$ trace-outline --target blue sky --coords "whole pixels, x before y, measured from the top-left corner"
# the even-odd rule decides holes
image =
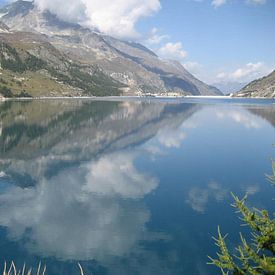
[[[165,34],[169,36],[162,40],[160,44],[182,42],[182,48],[187,54],[185,58],[180,58],[183,63],[190,66],[191,71],[207,81],[212,82],[223,80],[238,81],[248,81],[253,78],[260,76],[275,68],[275,1],[271,0],[258,4],[249,3],[244,0],[233,0],[218,7],[214,7],[209,0],[200,1],[188,0],[161,0],[162,9],[154,16],[148,17],[138,23],[138,29],[142,32],[148,31],[148,29],[157,28],[159,35]],[[156,51],[160,45],[154,44],[148,45]],[[245,72],[241,73],[242,68]],[[236,73],[239,68],[239,74]]]
[[[40,9],[48,9],[63,19],[80,23],[86,26],[96,27],[102,32],[124,39],[139,41],[155,51],[161,58],[178,59],[189,71],[208,83],[223,82],[247,82],[267,74],[275,68],[275,0],[66,0],[34,0]],[[5,0],[0,0],[3,5]]]

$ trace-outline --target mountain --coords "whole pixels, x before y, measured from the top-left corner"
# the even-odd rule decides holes
[[[233,82],[222,81],[222,82],[213,83],[213,86],[217,87],[223,94],[229,94],[237,92],[249,83],[245,82],[247,83]]]
[[[100,96],[115,95],[119,95],[125,86],[104,73],[98,66],[94,65],[86,66],[77,62],[72,61],[68,56],[57,49],[49,42],[46,36],[29,32],[14,32],[8,29],[8,32],[0,33],[0,44],[1,48],[0,55],[1,68],[0,81],[0,93],[6,97],[21,96],[19,97],[38,96],[78,96],[85,95],[89,96],[94,95]]]
[[[272,72],[272,73],[267,76],[253,81],[247,85],[236,94],[235,96],[240,97],[260,97],[275,98],[275,71]]]
[[[47,76],[46,82],[49,81],[54,88],[53,95],[61,95],[68,94],[70,89],[74,91],[72,95],[84,93],[90,95],[104,95],[103,90],[108,90],[107,94],[120,94],[161,93],[171,91],[183,94],[200,95],[220,95],[221,93],[218,89],[202,82],[189,73],[179,62],[160,59],[155,53],[138,43],[120,40],[100,33],[96,30],[87,29],[79,25],[66,22],[48,11],[41,12],[32,2],[24,1],[17,1],[6,6],[0,10],[1,20],[7,27],[7,32],[0,32],[0,42],[4,42],[14,48],[17,52],[25,51],[24,55],[30,54],[46,63],[48,67],[44,67],[35,71],[36,79],[41,78],[41,69],[43,77]],[[32,89],[31,94],[41,94],[38,89]],[[77,74],[70,73],[77,67]],[[97,93],[93,93],[94,87],[98,89]],[[57,72],[52,74],[52,69]],[[60,71],[62,76],[57,76]],[[84,82],[87,87],[82,87]],[[17,90],[21,87],[15,86]]]

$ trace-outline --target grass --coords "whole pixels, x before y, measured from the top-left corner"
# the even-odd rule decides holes
[[[1,70],[0,82],[4,80],[5,84],[1,83],[0,84],[7,87],[12,91],[14,95],[18,94],[24,90],[29,93],[34,97],[39,96],[54,96],[52,95],[59,96],[78,95],[78,93],[68,86],[68,85],[56,82],[48,73],[41,71],[33,72],[29,71],[22,73],[18,73],[7,70]]]
[[[32,268],[27,269],[25,263],[22,268],[23,269],[17,269],[16,266],[13,261],[12,261],[9,267],[5,261],[4,266],[4,268],[3,275],[30,275],[34,274],[39,275],[45,275],[46,273],[46,264],[42,269],[41,267],[41,263],[39,263],[36,273],[35,271],[34,273]]]
[[[15,263],[14,264],[13,260],[9,266],[5,261],[4,266],[3,275],[46,275],[46,265],[42,266],[40,262],[37,268],[38,269],[31,268],[33,267],[27,268],[25,264],[23,265],[22,269],[17,269]],[[79,271],[80,275],[84,275],[84,271],[80,263],[78,263]]]

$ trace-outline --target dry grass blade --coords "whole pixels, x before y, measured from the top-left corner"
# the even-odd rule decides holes
[[[37,275],[41,274],[40,273],[41,263],[40,261],[38,267],[37,271]]]
[[[17,273],[15,265],[13,261],[12,260],[12,265],[11,263],[14,273],[14,275],[18,274]]]
[[[78,264],[80,271],[81,275],[85,275],[84,274],[82,267],[80,263],[78,263]]]
[[[45,265],[43,270],[42,275],[45,275],[46,271],[46,265]]]
[[[22,271],[22,275],[24,275],[25,271],[25,263],[24,263]]]
[[[3,274],[4,275],[8,274],[7,273],[7,263],[5,261]]]
[[[6,272],[7,264],[5,260],[4,267],[3,275],[6,275]]]
[[[12,268],[12,264],[11,264],[7,274],[10,275]]]
[[[42,265],[40,261],[36,271],[36,268],[32,268],[32,267],[28,269],[26,268],[26,264],[23,265],[22,270],[20,269],[17,271],[15,263],[12,261],[10,265],[6,262],[4,263],[4,267],[2,275],[46,275],[47,266],[46,265]],[[80,263],[78,263],[78,265],[80,272],[81,275],[84,275],[84,272],[82,267]]]

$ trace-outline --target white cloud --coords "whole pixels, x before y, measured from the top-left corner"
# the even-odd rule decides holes
[[[208,202],[210,199],[214,199],[218,202],[219,202],[223,201],[226,197],[228,193],[228,190],[224,189],[221,185],[214,181],[211,181],[207,186],[206,188],[195,187],[191,188],[188,194],[188,198],[186,199],[186,203],[190,205],[191,208],[195,211],[202,213],[204,213]]]
[[[231,117],[234,121],[243,125],[248,129],[257,129],[261,128],[261,125],[250,116],[245,114],[245,113],[240,112],[236,111],[237,112],[232,112],[230,113]]]
[[[123,153],[125,154],[116,154],[107,156],[102,158],[96,162],[91,164],[88,168],[89,172],[86,176],[86,183],[84,187],[85,191],[95,193],[100,195],[109,196],[119,196],[125,198],[131,198],[135,199],[145,196],[143,195],[149,193],[156,188],[158,184],[157,180],[151,177],[141,173],[137,171],[133,164],[135,156],[136,155],[130,154]]]
[[[227,112],[229,111],[218,110],[217,112],[216,110],[216,115],[219,119],[223,119],[228,118],[239,124],[243,125],[245,128],[250,129],[259,129],[261,128],[261,124],[256,120],[255,121],[255,116],[250,113],[242,111],[233,111]]]
[[[246,2],[249,4],[261,5],[266,3],[266,0],[247,0]]]
[[[217,80],[220,81],[249,82],[253,80],[264,76],[270,73],[271,73],[274,68],[271,68],[267,66],[262,62],[258,62],[256,63],[248,63],[243,66],[239,68],[238,68],[232,72],[221,72],[216,75]]]
[[[212,5],[216,8],[221,6],[225,4],[226,4],[227,0],[214,0],[211,2],[211,6]]]
[[[183,65],[186,69],[192,73],[196,73],[200,70],[201,70],[203,66],[199,63],[197,62],[187,61],[189,62],[185,62]]]
[[[186,137],[186,134],[179,128],[180,129],[175,129],[167,128],[160,131],[157,136],[159,143],[167,148],[178,148],[181,146],[182,142]]]
[[[0,171],[0,178],[2,178],[7,177],[6,173],[2,171]]]
[[[135,28],[136,23],[138,22],[140,18],[152,15],[160,9],[161,5],[159,0],[118,0],[114,1],[110,0],[70,0],[66,1],[60,0],[35,0],[36,5],[42,10],[48,10],[62,19],[73,22],[81,23],[83,25],[99,29],[101,32],[112,35],[117,37],[130,38],[136,37],[138,34]]]
[[[52,256],[65,260],[73,259],[78,260],[99,260],[104,262],[110,255],[117,256],[122,256],[132,251],[137,251],[139,241],[150,236],[145,224],[149,221],[150,213],[138,199],[148,194],[156,187],[157,183],[154,178],[137,171],[133,163],[135,156],[128,153],[117,153],[117,156],[111,155],[101,158],[97,161],[81,165],[67,171],[65,170],[50,179],[40,179],[36,186],[28,188],[12,187],[0,194],[0,225],[6,227],[8,231],[8,236],[11,240],[24,238],[27,234],[26,249],[31,252],[43,256]]]
[[[64,20],[76,23],[85,21],[87,19],[85,14],[86,10],[86,7],[84,3],[80,0],[74,0],[76,1],[70,0],[66,1],[60,0],[35,0],[35,3],[38,8],[43,11],[48,10],[54,14],[55,14],[60,18]]]
[[[168,39],[169,39],[169,36],[164,34],[165,35],[159,34],[159,30],[157,28],[153,28],[150,32],[150,34],[148,36],[147,40],[144,42],[148,44],[155,45],[160,44],[163,40]]]
[[[215,7],[216,8],[217,8],[224,5],[230,1],[226,0],[212,0],[211,5]],[[243,1],[247,4],[262,5],[266,3],[266,0],[245,0]]]
[[[259,73],[259,72],[263,67],[263,63],[259,62],[257,63],[249,63],[247,64],[243,67],[238,69],[232,73],[232,77],[236,79],[240,79],[245,77],[250,76],[250,75]]]
[[[260,191],[260,189],[258,185],[250,185],[242,188],[245,192],[245,194],[250,195],[254,195]]]
[[[186,201],[191,207],[194,210],[198,212],[202,213],[205,211],[205,207],[208,202],[209,198],[209,193],[207,189],[203,189],[196,187],[195,187],[191,189],[188,194],[188,198]]]
[[[206,81],[206,77],[207,78],[205,73],[205,69],[204,69],[202,64],[201,64],[197,62],[190,61],[183,63],[184,68],[190,72],[192,74],[200,79],[204,81]]]
[[[187,56],[187,52],[184,50],[181,42],[178,42],[174,43],[171,42],[167,43],[162,47],[158,50],[159,55],[162,57],[170,59],[182,60]]]

